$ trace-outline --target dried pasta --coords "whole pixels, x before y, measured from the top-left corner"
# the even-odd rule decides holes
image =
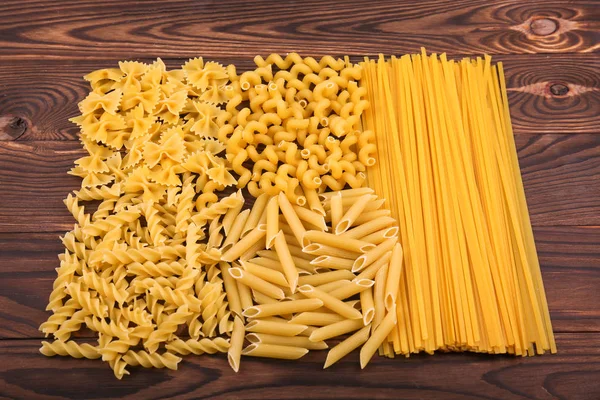
[[[130,373],[128,367],[177,369],[181,356],[226,353],[231,368],[238,373],[243,356],[297,359],[312,351],[328,349],[327,339],[344,339],[327,354],[326,369],[360,346],[360,364],[363,369],[375,353],[388,356],[421,352],[467,350],[524,355],[556,350],[515,155],[501,64],[493,66],[488,58],[455,62],[424,54],[354,64],[346,59],[302,57],[295,53],[255,58],[256,68],[238,75],[235,67],[193,57],[178,69],[168,70],[160,58],[153,63],[119,62],[118,67],[95,71],[85,76],[91,91],[79,104],[80,114],[70,120],[79,127],[84,154],[68,173],[81,178],[81,186],[63,201],[76,223],[61,239],[64,247],[46,309],[53,313],[39,328],[50,340],[42,342],[41,354],[104,360],[119,380]],[[97,333],[97,343],[79,342],[75,333],[85,328]],[[492,135],[480,135],[488,126]]]

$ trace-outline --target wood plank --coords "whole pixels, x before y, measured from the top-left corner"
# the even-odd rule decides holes
[[[533,225],[600,225],[600,181],[596,178],[600,172],[600,135],[583,134],[579,135],[517,135],[517,144],[525,187]],[[57,232],[71,229],[74,221],[65,208],[62,201],[70,191],[79,188],[80,179],[66,174],[72,166],[74,160],[83,154],[79,142],[0,142],[0,202],[4,207],[0,207],[0,232]]]
[[[176,371],[161,369],[146,370],[130,367],[131,375],[118,382],[107,365],[99,360],[81,360],[60,357],[46,358],[38,354],[39,340],[0,341],[0,395],[10,398],[32,398],[49,399],[105,397],[131,399],[176,397],[180,399],[202,398],[219,399],[332,399],[336,398],[353,399],[485,399],[596,399],[600,397],[600,340],[597,334],[570,333],[557,335],[558,354],[524,358],[475,354],[443,354],[432,356],[420,355],[409,358],[388,359],[376,356],[364,371],[359,369],[357,351],[330,369],[323,371],[324,352],[312,352],[298,361],[284,361],[246,358],[242,360],[240,372],[236,374],[229,367],[224,355],[186,356]]]
[[[591,331],[600,333],[600,311],[597,306],[600,302],[600,256],[600,227],[540,227],[534,230],[550,309],[555,332]],[[44,311],[56,275],[54,268],[58,267],[57,255],[64,250],[58,238],[59,233],[49,233],[20,233],[0,234],[0,307],[0,339],[13,338],[32,338],[41,337],[38,327],[50,314]]]
[[[390,0],[373,3],[363,0],[328,2],[309,0],[301,2],[265,2],[249,5],[241,0],[230,0],[203,5],[192,2],[163,2],[159,0],[145,1],[143,6],[138,2],[105,1],[100,8],[94,0],[58,2],[48,0],[29,2],[12,0],[2,2],[0,13],[3,17],[0,39],[0,57],[22,59],[53,58],[106,58],[145,57],[149,52],[160,57],[193,57],[201,53],[208,57],[264,54],[274,52],[298,51],[319,54],[361,54],[409,52],[426,45],[431,51],[446,51],[454,54],[467,52],[500,54],[513,53],[557,53],[590,52],[598,49],[596,31],[599,25],[594,0],[560,1],[535,0],[524,2],[520,0],[505,0],[500,2],[461,0],[451,2],[436,0],[419,2]]]
[[[551,63],[546,55],[497,55],[494,60],[504,62],[513,123],[516,133],[597,133],[600,125],[600,78],[597,73],[600,68],[600,56],[579,54],[571,55],[558,54],[551,56]],[[92,70],[116,66],[116,60],[32,60],[24,64],[18,61],[8,61],[0,64],[0,79],[4,96],[0,97],[0,140],[12,140],[16,137],[20,140],[75,140],[79,131],[67,119],[78,114],[77,103],[87,95],[89,87],[81,77]],[[252,56],[241,58],[218,57],[217,61],[227,64],[234,63],[240,71],[253,67]],[[179,68],[187,59],[165,59],[169,68]],[[549,89],[558,83],[569,90],[564,94],[560,91],[553,94]],[[360,57],[353,57],[353,61],[360,62]],[[151,61],[145,58],[140,61]]]

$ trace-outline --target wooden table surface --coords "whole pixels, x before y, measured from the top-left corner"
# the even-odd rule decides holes
[[[600,5],[599,1],[515,0],[339,1],[212,2],[7,0],[0,2],[0,398],[185,398],[302,399],[306,398],[507,399],[600,399]],[[391,360],[377,357],[364,372],[359,370],[357,353],[330,369],[323,371],[324,353],[311,354],[296,363],[244,358],[239,374],[232,373],[224,356],[187,356],[178,371],[134,369],[123,381],[116,381],[107,365],[98,361],[42,357],[38,352],[41,336],[36,327],[49,316],[45,310],[62,246],[57,236],[72,228],[74,222],[61,201],[80,181],[66,174],[73,161],[82,154],[75,127],[66,120],[77,114],[77,104],[89,90],[81,75],[94,69],[115,66],[118,60],[162,58],[169,67],[176,67],[191,57],[200,56],[248,68],[255,54],[298,51],[303,55],[367,55],[417,52],[420,46],[452,56],[488,54],[504,62],[518,152],[559,353],[531,358],[461,354],[422,355]]]

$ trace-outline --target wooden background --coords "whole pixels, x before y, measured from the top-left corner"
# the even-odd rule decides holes
[[[309,398],[504,399],[600,399],[600,2],[594,1],[527,0],[327,1],[214,2],[5,0],[0,3],[0,397],[11,398],[191,398],[298,399]],[[253,55],[297,51],[304,55],[367,55],[416,52],[423,44],[429,51],[446,52],[451,56],[489,54],[504,61],[520,163],[560,354],[523,359],[469,354],[423,356],[391,360],[376,358],[365,371],[359,371],[357,354],[323,372],[324,353],[312,354],[295,363],[244,358],[240,374],[233,374],[223,356],[188,356],[177,371],[133,369],[132,375],[118,382],[104,362],[42,357],[38,352],[41,336],[36,327],[48,317],[45,308],[62,247],[57,237],[72,227],[73,221],[61,201],[79,182],[65,173],[81,153],[76,130],[66,119],[77,114],[76,104],[88,91],[82,75],[94,69],[115,66],[118,60],[160,57],[172,68],[197,55],[249,68]]]

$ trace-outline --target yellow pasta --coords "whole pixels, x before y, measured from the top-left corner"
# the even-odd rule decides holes
[[[264,238],[266,234],[266,225],[259,225],[255,228],[227,251],[220,257],[224,261],[231,262],[237,259],[254,245]]]
[[[320,299],[325,307],[349,319],[361,319],[362,315],[359,311],[349,306],[345,303],[325,292],[310,285],[303,285],[297,289],[301,292],[301,293],[310,298]]]
[[[281,263],[281,266],[288,283],[290,289],[293,294],[296,290],[298,279],[298,272],[295,261],[292,257],[288,246],[285,239],[283,232],[279,231],[275,238],[274,245],[277,256]]]
[[[283,291],[275,285],[268,282],[250,273],[239,268],[232,268],[228,271],[232,277],[248,287],[254,290],[256,290],[274,299],[283,299],[285,296]]]
[[[230,346],[228,350],[228,356],[227,354],[228,361],[231,367],[235,372],[239,372],[240,363],[245,333],[245,328],[243,322],[241,318],[236,316],[234,319],[233,331],[231,337]]]
[[[242,354],[246,356],[261,357],[294,360],[300,358],[310,351],[305,348],[272,344],[254,343],[243,349]]]
[[[269,321],[262,319],[256,319],[249,322],[246,326],[246,332],[263,333],[284,336],[296,336],[303,332],[307,327],[306,325],[296,324],[292,324],[285,322],[279,322]]]
[[[360,359],[361,369],[364,369],[377,349],[383,342],[395,326],[397,319],[395,312],[391,312],[386,315],[378,326],[374,328],[373,332],[361,349],[360,354]]]
[[[293,323],[319,327],[329,325],[344,320],[344,317],[334,313],[326,312],[316,312],[306,311],[298,314],[290,320],[290,323]]]
[[[256,276],[264,280],[279,286],[286,286],[288,285],[287,281],[285,277],[281,272],[259,265],[253,263],[249,261],[240,261],[243,269]]]
[[[302,336],[290,337],[273,335],[261,333],[251,333],[246,336],[246,338],[249,342],[255,344],[270,344],[295,347],[311,350],[323,350],[329,348],[325,342],[311,342],[308,337]]]
[[[298,313],[302,313],[320,308],[324,303],[319,299],[302,299],[300,300],[285,301],[272,304],[255,306],[245,309],[244,316],[251,318],[261,318],[279,315]]]
[[[320,231],[311,230],[306,232],[303,239],[307,240],[312,243],[327,245],[332,247],[350,251],[360,253],[364,253],[376,247],[369,243],[354,239],[350,239],[338,240],[336,235]]]
[[[460,350],[527,355],[556,350],[518,166],[501,64],[492,66],[490,57],[449,61],[445,55],[429,55],[418,54],[353,64],[344,59],[273,55],[255,58],[256,68],[239,75],[234,67],[194,57],[177,70],[168,70],[160,58],[153,63],[127,62],[85,75],[92,92],[79,103],[80,116],[71,119],[79,128],[85,153],[68,173],[82,178],[81,188],[64,200],[77,225],[61,239],[65,247],[46,309],[54,314],[39,328],[52,339],[39,349],[43,354],[104,359],[119,379],[128,374],[127,365],[176,369],[181,355],[226,352],[232,369],[239,371],[241,355],[296,359],[310,351],[328,348],[323,340],[358,331],[330,351],[325,368],[362,344],[361,367],[365,366],[378,349],[381,355]],[[70,338],[84,326],[98,333],[98,345],[81,344]],[[245,211],[244,187],[253,198]],[[222,192],[235,184],[238,191],[227,196]],[[190,339],[179,339],[180,325]],[[85,202],[95,200],[94,213]],[[251,345],[243,349],[245,334]]]
[[[267,204],[266,213],[267,213],[266,224],[266,248],[269,249],[274,245],[275,238],[279,231],[279,210],[278,197],[274,195]]]
[[[325,362],[324,368],[327,368],[334,364],[342,358],[360,346],[368,340],[371,326],[367,325],[331,349],[328,353],[327,358]]]
[[[356,220],[366,208],[368,204],[372,200],[371,195],[363,195],[357,199],[353,205],[348,209],[335,226],[335,233],[339,235],[345,232],[353,225]]]
[[[325,340],[345,334],[358,330],[364,327],[362,319],[347,319],[342,321],[324,326],[313,331],[309,337],[311,341],[317,342]]]

